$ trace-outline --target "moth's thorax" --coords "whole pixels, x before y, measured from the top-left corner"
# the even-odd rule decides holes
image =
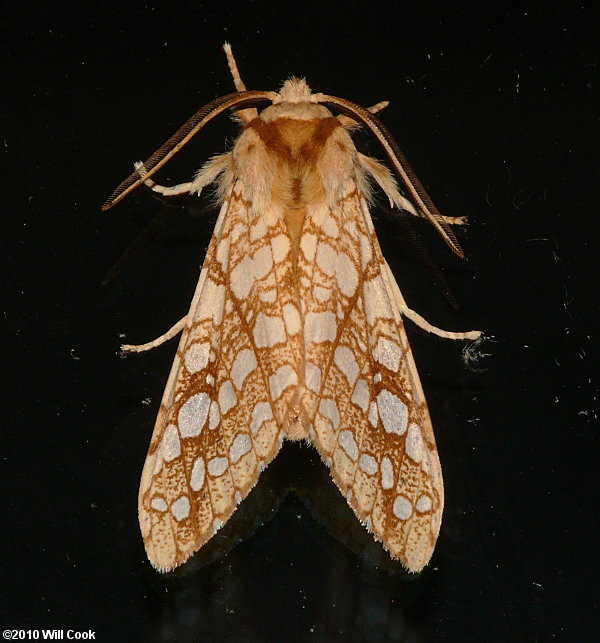
[[[331,118],[332,114],[329,109],[321,105],[307,101],[297,102],[286,102],[288,101],[271,105],[264,109],[260,115],[260,119],[266,122],[271,122],[281,118],[291,118],[297,120],[307,120]]]
[[[244,175],[251,177],[254,186],[261,186],[261,192],[252,194],[251,201],[267,209],[272,205],[284,215],[292,242],[298,242],[307,208],[330,201],[326,179],[331,173],[329,169],[333,161],[339,167],[338,161],[340,154],[354,159],[355,150],[350,138],[338,120],[324,107],[306,102],[294,103],[285,102],[267,108],[247,126],[236,146],[240,176],[246,185],[251,181],[244,181]]]
[[[256,132],[264,146],[266,152],[282,171],[287,172],[290,176],[303,174],[314,171],[325,146],[336,129],[342,129],[339,121],[333,117],[317,117],[309,119],[298,119],[291,116],[282,116],[272,120],[263,120],[262,115],[250,123],[248,127]]]

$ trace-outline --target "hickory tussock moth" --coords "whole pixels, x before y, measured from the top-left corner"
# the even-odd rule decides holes
[[[368,209],[369,179],[379,185],[394,206],[430,220],[456,254],[463,254],[448,225],[464,221],[440,215],[384,125],[373,114],[387,105],[386,101],[366,109],[344,99],[312,92],[304,80],[290,77],[278,92],[245,90],[229,45],[224,47],[237,91],[205,106],[115,190],[102,209],[108,209],[142,183],[163,196],[199,192],[216,181],[222,204],[189,313],[169,331],[149,344],[122,347],[130,352],[148,350],[183,332],[165,391],[143,471],[139,495],[139,517],[148,558],[159,571],[168,571],[184,562],[225,523],[256,482],[261,470],[276,456],[284,439],[306,439],[318,449],[334,480],[361,522],[408,570],[419,571],[429,562],[439,531],[443,506],[442,474],[426,403],[402,322],[403,315],[427,331],[448,339],[476,339],[480,332],[453,333],[437,329],[408,307],[381,252]],[[232,150],[208,161],[191,182],[172,187],[157,186],[150,177],[210,120],[229,108],[234,108],[244,127]],[[402,196],[386,166],[357,152],[348,131],[366,125],[379,140],[413,201]]]

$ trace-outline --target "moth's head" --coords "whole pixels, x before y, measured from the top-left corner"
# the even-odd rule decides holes
[[[312,91],[304,78],[291,77],[284,82],[279,92],[279,96],[282,102],[298,103],[305,102],[311,102]]]
[[[272,105],[264,109],[260,114],[261,119],[266,122],[270,122],[278,118],[290,118],[300,120],[311,120],[317,118],[328,118],[332,116],[331,112],[325,107],[319,104],[322,94],[312,92],[305,79],[292,77],[284,82],[279,92],[272,95]]]

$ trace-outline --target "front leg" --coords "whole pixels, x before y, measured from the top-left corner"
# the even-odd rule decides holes
[[[169,187],[157,184],[151,179],[145,179],[143,182],[145,186],[152,190],[154,192],[163,196],[179,196],[191,193],[193,188],[193,182],[188,182]],[[142,161],[134,163],[134,167],[142,178],[148,173]]]

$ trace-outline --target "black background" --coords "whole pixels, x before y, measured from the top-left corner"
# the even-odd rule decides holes
[[[267,4],[250,1],[238,4],[103,2],[12,7],[19,15],[4,22],[2,41],[4,73],[0,154],[4,187],[2,322],[5,354],[0,462],[2,474],[1,618],[3,628],[91,628],[102,641],[592,641],[598,625],[598,457],[597,300],[599,51],[595,48],[599,24],[588,3],[551,2],[507,10],[501,3],[443,4],[306,2]],[[220,44],[232,42],[244,80],[251,89],[276,89],[289,74],[305,75],[314,89],[368,105],[386,98],[392,103],[382,116],[443,213],[469,216],[469,228],[458,233],[469,261],[458,261],[425,223],[406,224],[377,207],[372,211],[384,251],[411,307],[444,329],[482,329],[492,338],[480,348],[491,356],[465,366],[459,343],[446,342],[407,325],[431,411],[446,482],[445,518],[432,563],[420,577],[406,577],[364,540],[311,448],[289,446],[256,488],[266,505],[217,537],[212,564],[202,560],[166,578],[155,573],[147,561],[137,523],[137,486],[155,415],[176,346],[173,342],[149,354],[119,359],[120,341],[144,342],[162,333],[186,312],[215,217],[209,198],[155,221],[162,205],[141,191],[106,215],[98,208],[136,161],[151,154],[196,108],[233,89]],[[185,182],[210,154],[226,150],[236,127],[223,116],[159,176],[162,183]],[[456,312],[446,302],[409,239],[413,234],[426,246],[461,306]],[[123,272],[100,286],[113,265],[139,234],[147,241],[129,253]],[[365,133],[356,136],[360,149],[382,159],[384,153]],[[296,491],[275,508],[287,488]]]

